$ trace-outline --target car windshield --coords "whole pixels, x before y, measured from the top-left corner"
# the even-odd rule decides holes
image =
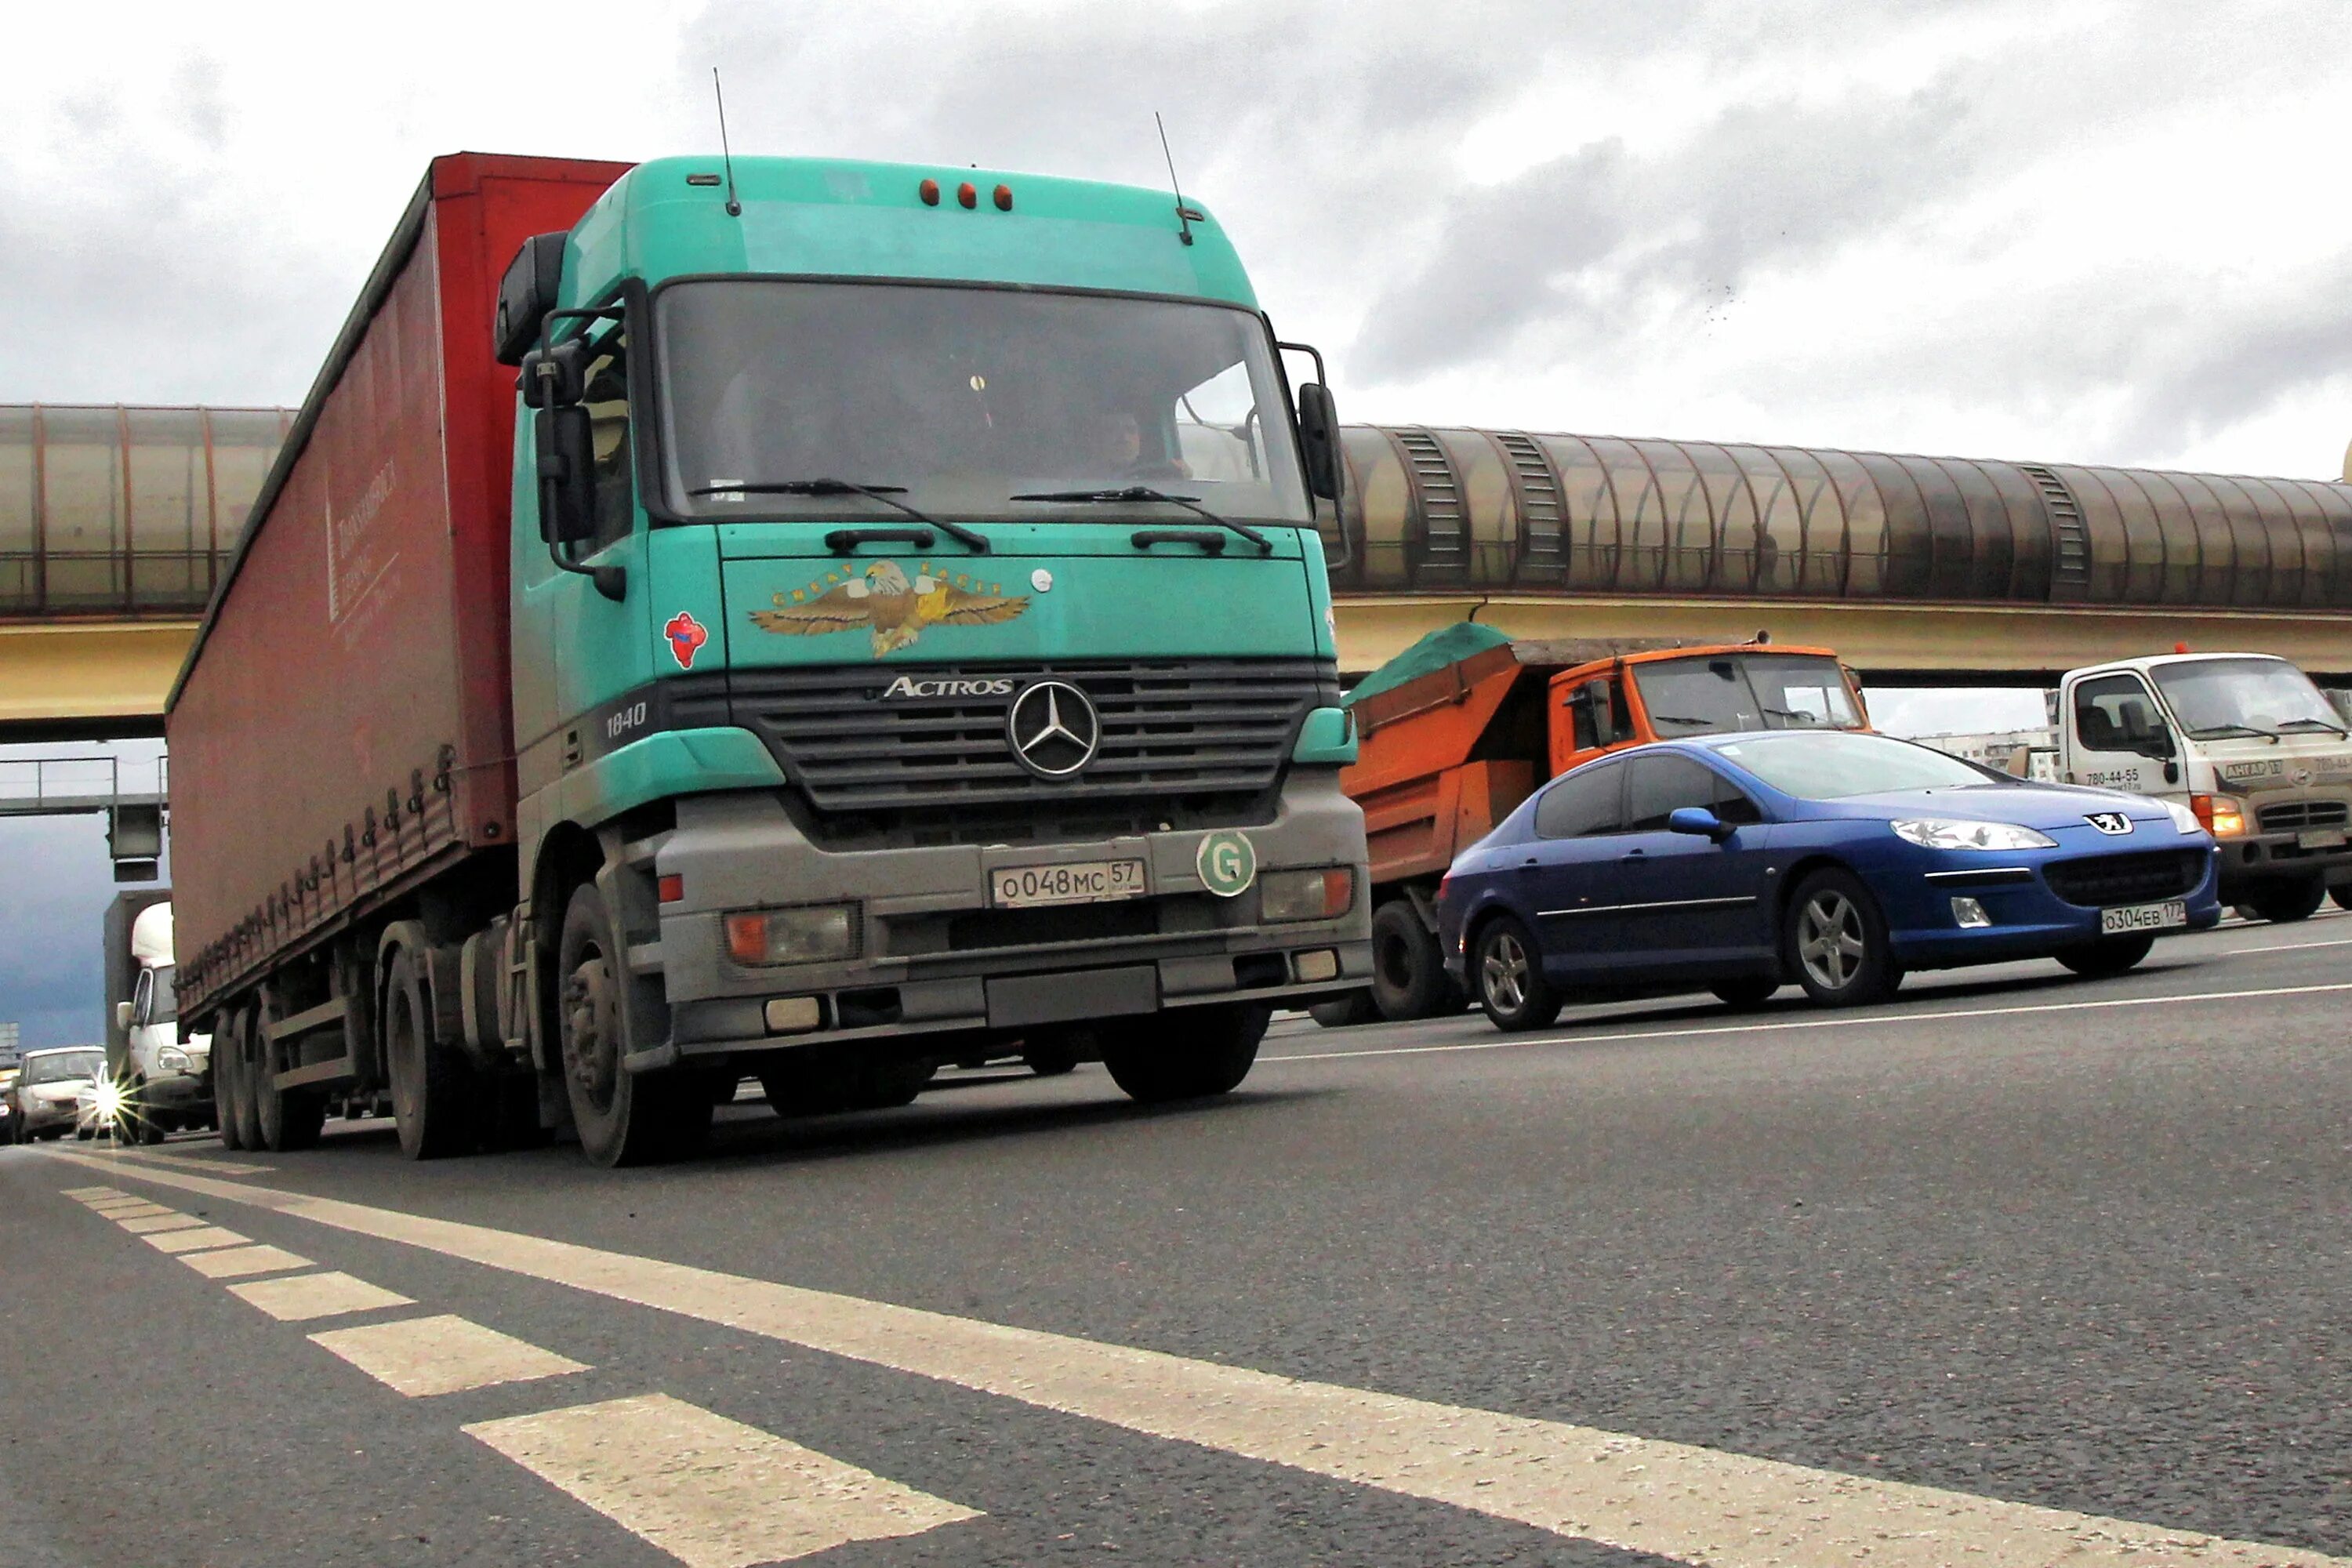
[[[1223,518],[1296,526],[1313,521],[1264,324],[1249,310],[1213,304],[1010,289],[730,279],[673,285],[660,293],[656,309],[667,500],[678,514],[728,521],[751,517],[863,518],[877,514],[877,502],[855,493],[765,494],[762,488],[828,479],[880,489],[920,511],[971,518],[1064,521],[1169,517],[1170,505],[1139,500],[1114,509],[1013,500],[1022,493],[1141,487],[1192,500]]]
[[[27,1085],[93,1079],[103,1066],[104,1057],[102,1050],[93,1049],[29,1055],[23,1063],[22,1081]]]
[[[1632,674],[1654,729],[1661,737],[1774,729],[1861,729],[1865,722],[1856,710],[1836,661],[1820,657],[1759,653],[1659,660],[1633,666]]]
[[[2284,660],[2268,658],[2201,659],[2155,667],[2152,672],[2168,704],[2190,737],[2220,735],[2248,730],[2261,731],[2342,730],[2344,721],[2305,673]]]
[[[1857,733],[1825,733],[1807,735],[1769,736],[1717,745],[1717,752],[1786,795],[1806,799],[1827,800],[1900,791],[1996,786],[2016,783],[1944,752],[1885,736]]]

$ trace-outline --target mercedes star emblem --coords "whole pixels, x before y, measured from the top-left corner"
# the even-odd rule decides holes
[[[1026,687],[1013,701],[1007,714],[1007,741],[1015,757],[1036,775],[1051,779],[1067,778],[1078,773],[1093,759],[1100,742],[1100,721],[1092,701],[1082,689],[1061,680],[1042,680]]]

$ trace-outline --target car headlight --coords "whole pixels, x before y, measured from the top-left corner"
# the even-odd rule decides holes
[[[1956,819],[1908,819],[1889,823],[1896,836],[1919,847],[1939,850],[2011,851],[2056,847],[2055,840],[2039,832],[2021,826]]]
[[[185,1051],[177,1047],[165,1047],[158,1052],[158,1064],[163,1069],[173,1072],[184,1073],[191,1069],[191,1058]]]
[[[2203,825],[2189,806],[2180,803],[2168,800],[2162,803],[2179,833],[2188,834],[2203,831]]]
[[[1352,872],[1345,867],[1317,869],[1269,872],[1260,878],[1260,918],[1266,922],[1329,919],[1347,913],[1353,900]]]
[[[750,967],[845,959],[856,955],[860,944],[856,905],[835,904],[727,914],[722,921],[729,955],[740,965]]]

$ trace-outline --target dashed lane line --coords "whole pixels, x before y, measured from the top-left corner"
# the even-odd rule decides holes
[[[147,1235],[142,1238],[160,1251],[172,1255],[188,1254],[206,1249],[238,1247],[250,1244],[250,1238],[226,1227],[207,1225],[193,1229]]]
[[[316,1273],[229,1284],[230,1292],[280,1321],[299,1321],[415,1304],[413,1300],[335,1269]]]
[[[2244,990],[2142,996],[1969,1009],[1927,1009],[1848,1014],[1805,1019],[1553,1036],[1509,1037],[1453,1043],[1260,1056],[1258,1065],[1504,1050],[1558,1046],[1606,1044],[1660,1039],[1922,1024],[2094,1010],[2226,1002],[2352,991],[2352,982]]]
[[[851,1542],[908,1536],[981,1516],[975,1511],[661,1394],[473,1424],[463,1431],[694,1568],[733,1568],[794,1560]]]
[[[588,1370],[584,1364],[457,1315],[437,1315],[312,1333],[310,1339],[404,1395],[422,1397],[562,1375]]]
[[[573,1289],[1153,1436],[1496,1517],[1566,1536],[1717,1568],[1825,1568],[1866,1558],[1876,1568],[2040,1568],[2197,1563],[2291,1568],[2352,1568],[2321,1553],[1835,1472],[1564,1423],[1403,1397],[785,1285],[507,1231],[279,1190],[161,1172],[146,1180]]]
[[[119,1226],[127,1233],[134,1235],[147,1235],[205,1226],[207,1222],[195,1216],[178,1213],[169,1213],[165,1215],[136,1217],[118,1221]]]
[[[180,1260],[203,1277],[216,1279],[229,1279],[314,1267],[312,1260],[272,1246],[256,1244],[216,1250],[191,1252],[182,1255]]]

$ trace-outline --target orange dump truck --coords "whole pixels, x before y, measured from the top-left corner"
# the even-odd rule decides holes
[[[1487,833],[1543,782],[1609,752],[1660,739],[1780,728],[1867,729],[1867,716],[1858,682],[1831,649],[1770,644],[1763,637],[1739,645],[1689,646],[1658,641],[1514,641],[1490,627],[1465,622],[1430,634],[1358,685],[1347,700],[1360,736],[1360,761],[1341,773],[1341,787],[1364,809],[1370,855],[1374,977],[1370,993],[1315,1009],[1326,1024],[1429,1016],[1465,1005],[1444,973],[1434,932],[1433,900],[1438,883],[1456,855]]]

